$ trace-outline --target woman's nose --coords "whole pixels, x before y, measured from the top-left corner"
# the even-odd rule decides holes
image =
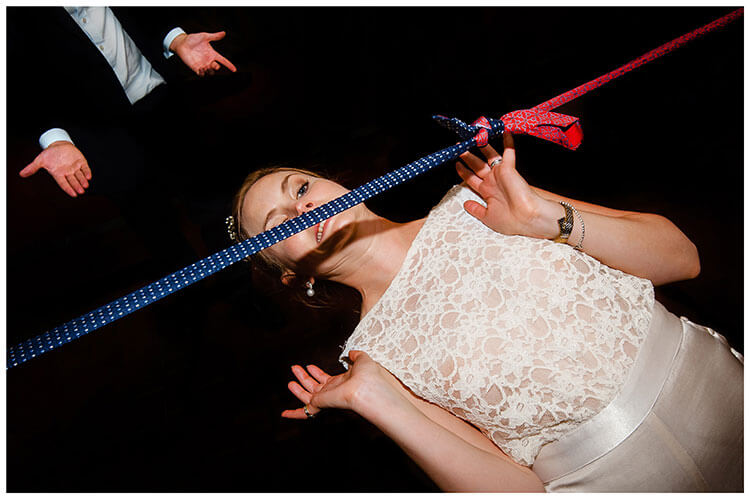
[[[296,207],[298,215],[300,215],[306,212],[311,211],[314,207],[314,203],[313,203],[309,201],[299,201],[296,205]]]

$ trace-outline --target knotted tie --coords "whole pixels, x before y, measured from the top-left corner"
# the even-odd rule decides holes
[[[422,158],[373,180],[340,197],[271,229],[216,253],[95,310],[8,349],[7,365],[8,369],[82,336],[167,296],[301,231],[311,227],[378,194],[457,157],[475,146],[486,146],[490,137],[500,134],[505,130],[515,134],[526,134],[551,141],[574,150],[580,145],[583,135],[578,118],[549,111],[679,47],[695,38],[727,24],[743,15],[744,9],[739,9],[727,15],[659,47],[613,71],[530,109],[506,113],[500,120],[482,117],[469,125],[455,118],[434,116],[438,123],[458,133],[462,142]]]
[[[616,78],[674,50],[688,42],[709,32],[724,26],[743,15],[744,9],[740,8],[704,26],[677,38],[604,75],[553,98],[528,110],[521,110],[508,113],[500,117],[506,130],[514,134],[526,134],[554,142],[567,148],[574,150],[580,145],[583,135],[578,118],[549,111],[591,91]]]

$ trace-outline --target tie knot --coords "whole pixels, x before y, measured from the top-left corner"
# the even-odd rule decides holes
[[[450,118],[440,115],[436,115],[432,117],[441,125],[457,134],[463,140],[476,139],[476,142],[479,147],[483,147],[487,145],[489,137],[502,133],[504,128],[503,122],[492,118],[488,119],[483,116],[479,118],[472,123],[468,124],[457,118]]]

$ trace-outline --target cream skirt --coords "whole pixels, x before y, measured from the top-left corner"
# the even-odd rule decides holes
[[[634,492],[743,491],[743,369],[742,356],[730,349],[725,339],[710,329],[673,315],[657,302],[649,334],[642,347],[631,374],[619,396],[598,415],[561,439],[542,448],[533,467],[549,492]]]

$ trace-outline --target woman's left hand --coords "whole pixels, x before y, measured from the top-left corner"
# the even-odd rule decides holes
[[[515,151],[511,134],[503,133],[504,149],[502,157],[491,145],[481,148],[485,161],[467,151],[460,156],[468,168],[459,162],[456,166],[458,173],[468,186],[484,199],[486,207],[474,201],[465,202],[464,207],[467,212],[495,231],[501,233],[511,235],[522,235],[548,239],[556,237],[560,231],[556,220],[564,215],[564,210],[559,204],[543,198],[533,190],[516,169]],[[488,166],[494,162],[494,167]]]

